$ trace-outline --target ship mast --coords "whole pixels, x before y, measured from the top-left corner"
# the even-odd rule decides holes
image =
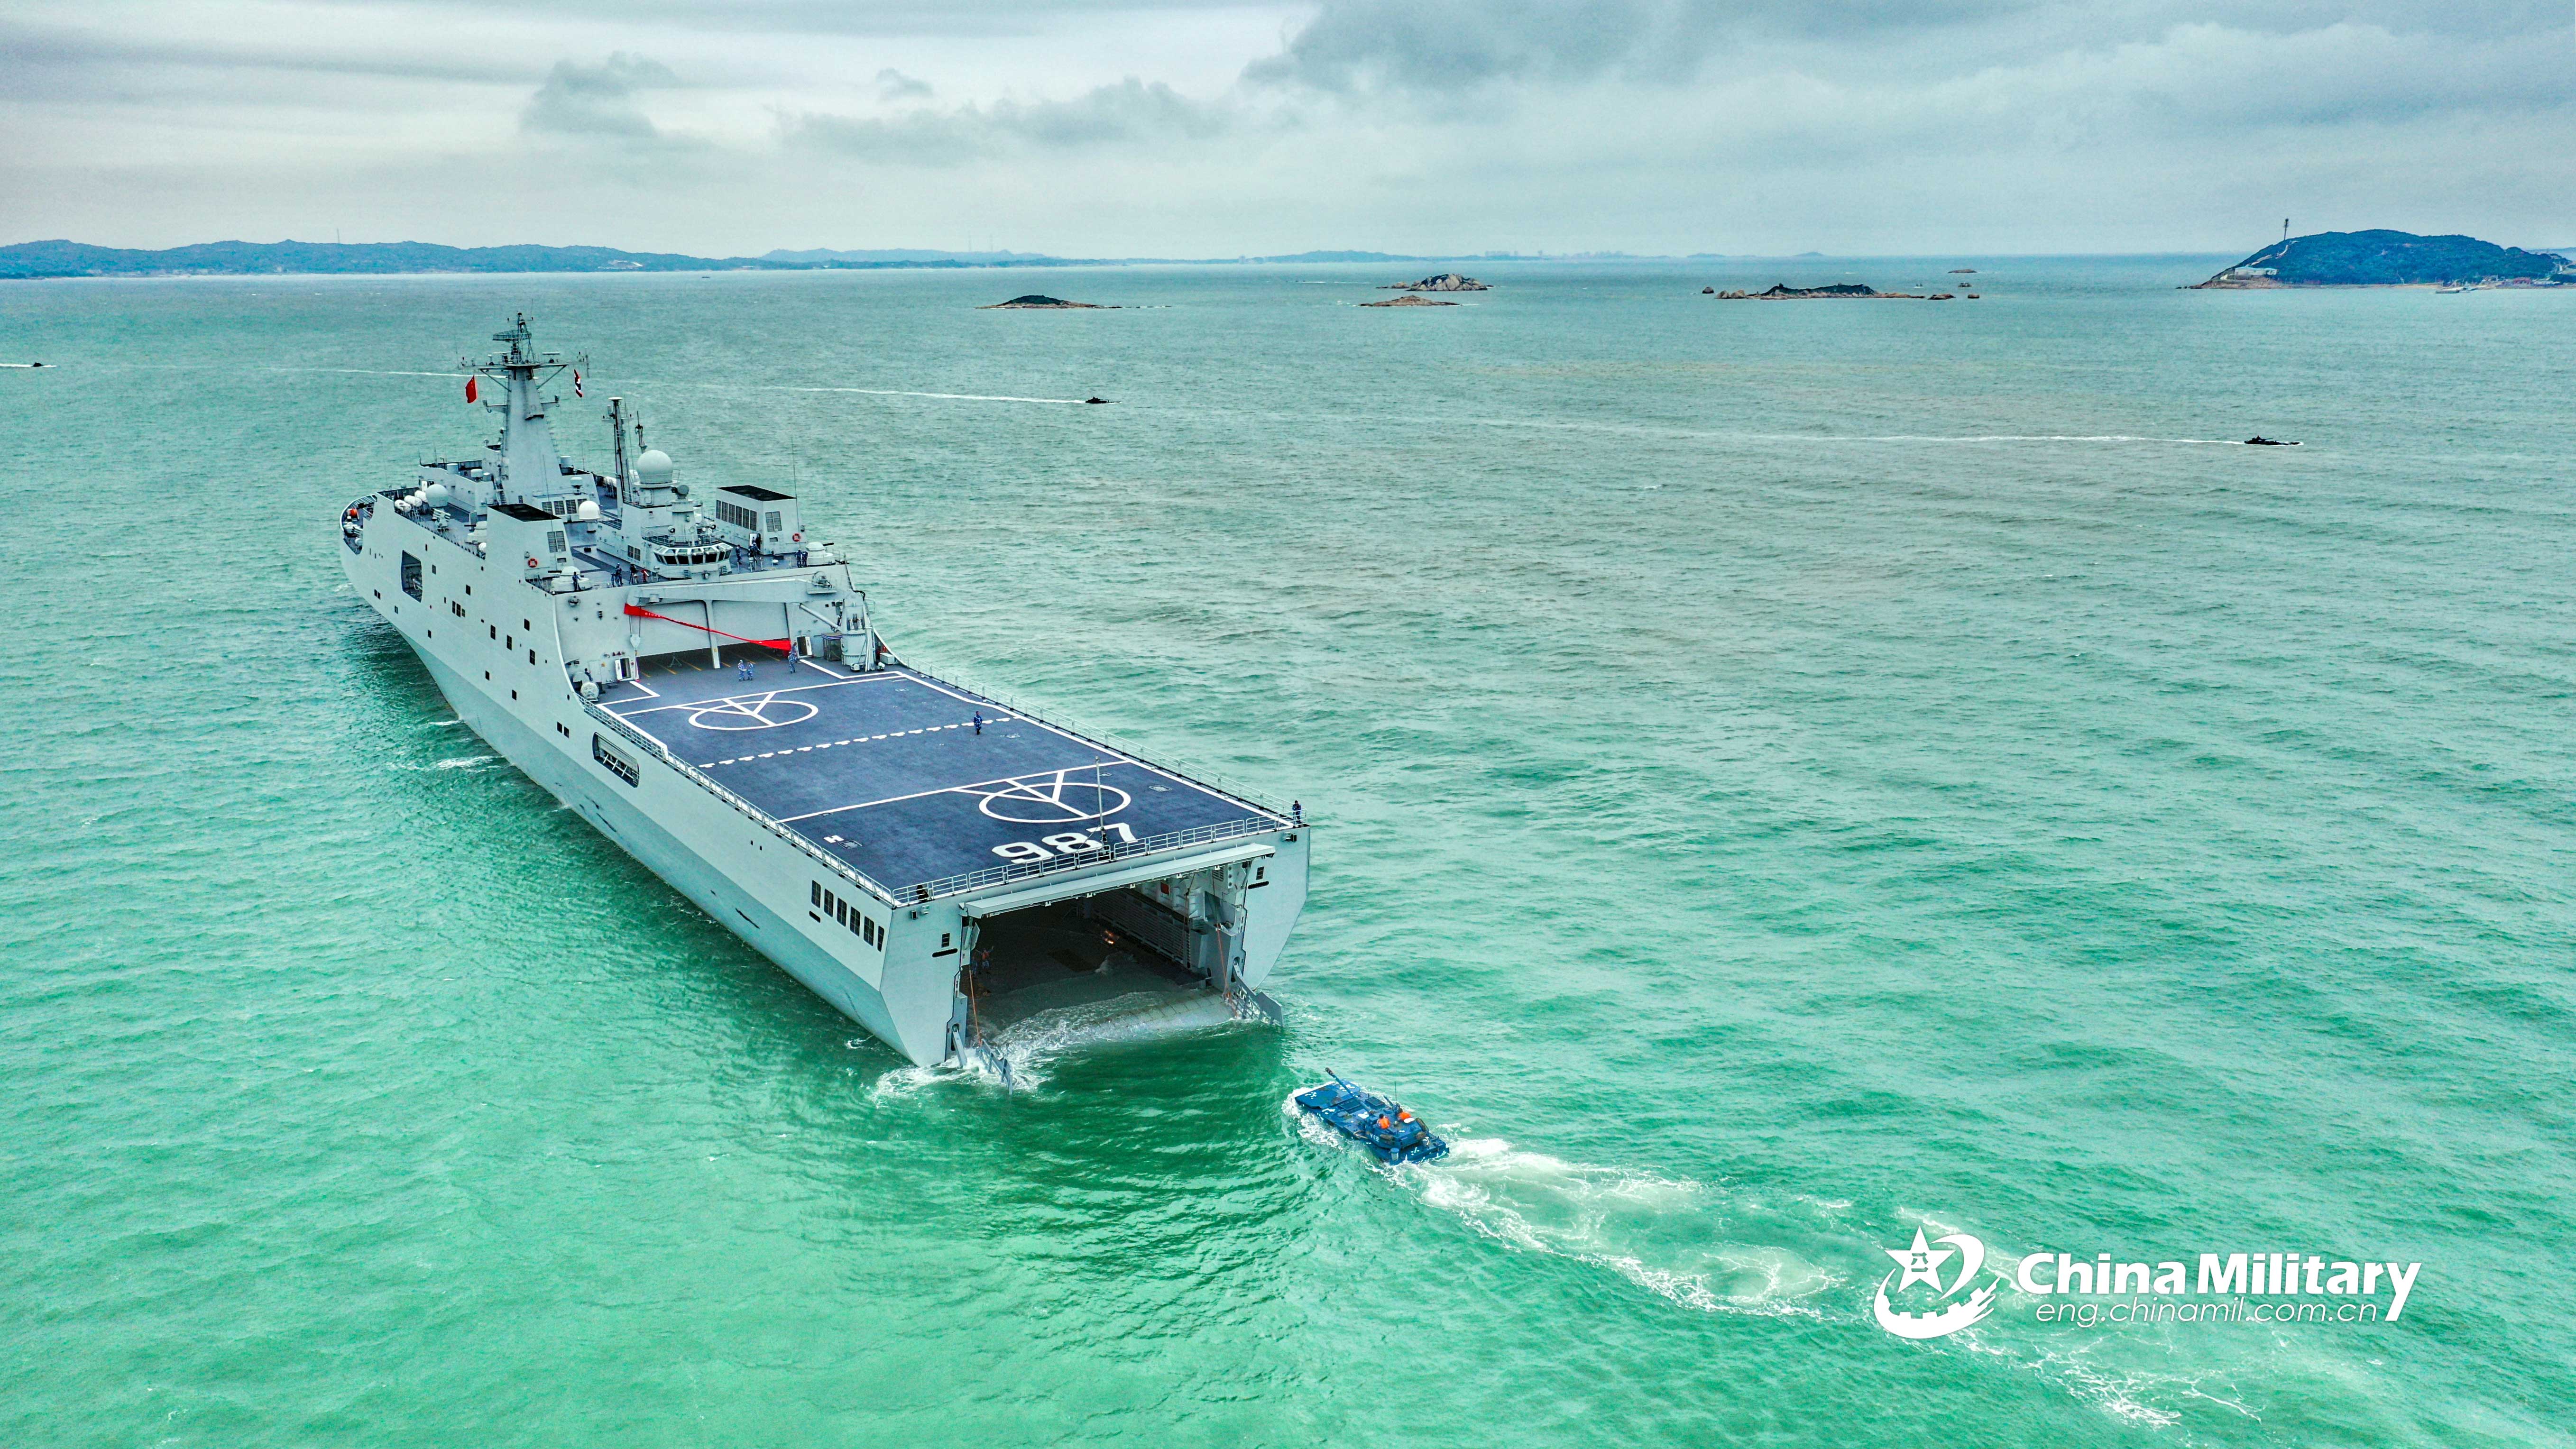
[[[576,492],[578,481],[566,477],[545,409],[560,399],[543,396],[542,386],[582,359],[565,360],[557,354],[536,352],[528,346],[532,335],[527,316],[519,312],[509,327],[492,335],[494,341],[506,345],[503,352],[480,363],[467,363],[469,370],[498,384],[502,397],[486,406],[503,412],[498,487],[493,501],[532,502]]]
[[[608,420],[612,435],[613,464],[616,493],[621,504],[628,503],[631,471],[626,442],[625,413],[621,397],[613,396],[608,401]],[[638,426],[640,442],[640,422]]]

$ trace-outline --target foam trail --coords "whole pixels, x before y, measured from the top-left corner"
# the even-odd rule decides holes
[[[779,391],[825,394],[851,394],[875,396],[1056,405],[1085,405],[1088,400],[1009,395],[989,395],[835,386],[724,384],[638,380],[630,386],[686,386],[736,390]],[[468,374],[461,371],[416,371],[346,368],[269,366],[238,367],[225,365],[223,371],[460,379]],[[213,370],[214,364],[173,364],[119,363],[112,366],[134,369],[171,370]],[[0,364],[25,368],[30,364]]]
[[[419,371],[301,366],[117,362],[91,365],[127,370],[219,370],[228,373],[325,374],[341,375],[461,379],[468,374],[461,371]]]
[[[1050,1063],[1068,1051],[1189,1031],[1213,1029],[1237,1024],[1222,998],[1212,993],[1190,995],[1145,991],[1038,1013],[995,1034],[988,1045],[1009,1066],[1011,1089],[1029,1089],[1045,1084]],[[940,1082],[965,1081],[994,1086],[1004,1085],[1002,1077],[979,1061],[957,1066],[899,1068],[880,1077],[871,1092],[880,1097],[906,1094]]]
[[[1531,429],[1723,442],[1780,442],[1814,445],[1849,444],[1908,444],[2085,443],[2169,446],[2248,446],[2242,440],[2128,435],[1989,434],[1985,435],[1847,435],[1816,433],[1768,433],[1642,424],[1606,423],[1582,419],[1526,418],[1489,418],[1444,416],[1409,420],[1423,425],[1454,424],[1485,427]],[[1355,422],[1362,419],[1343,417],[1334,421]]]
[[[1798,435],[1745,435],[1770,440],[1817,442],[1876,443],[1883,442],[1960,443],[2037,442],[2082,442],[2129,443],[2207,446],[2247,446],[2242,440],[2187,438],[2173,438],[2127,435],[1864,435],[1838,436]]]
[[[1450,1155],[1442,1161],[1379,1169],[1433,1208],[1453,1214],[1478,1234],[1517,1248],[1601,1267],[1672,1303],[1702,1312],[1762,1316],[1820,1316],[1814,1300],[1842,1279],[1783,1246],[1725,1239],[1719,1231],[1727,1221],[1763,1213],[1757,1204],[1723,1202],[1703,1184],[1629,1169],[1581,1164],[1514,1147],[1504,1139],[1452,1138]],[[1320,1146],[1348,1148],[1344,1138],[1295,1106],[1293,1096],[1282,1104],[1302,1137]]]
[[[849,387],[781,386],[770,390],[812,393],[840,393],[895,397],[1065,405],[1083,405],[1088,400],[999,395],[980,395]]]

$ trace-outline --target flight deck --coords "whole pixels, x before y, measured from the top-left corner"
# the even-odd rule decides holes
[[[1159,837],[1272,829],[1294,824],[1283,816],[916,671],[896,666],[858,674],[828,661],[757,661],[747,681],[735,665],[669,664],[603,691],[600,707],[756,808],[902,899],[912,899],[921,885],[999,866],[1029,865],[1151,844]]]

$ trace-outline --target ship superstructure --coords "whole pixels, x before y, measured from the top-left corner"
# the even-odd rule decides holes
[[[523,315],[494,337],[503,350],[468,368],[468,397],[500,415],[500,434],[475,457],[424,461],[413,484],[360,497],[343,511],[344,564],[355,590],[406,638],[455,710],[494,748],[711,916],[917,1064],[995,1060],[987,1045],[1000,1029],[1046,1011],[1080,1007],[1093,1018],[1168,1025],[1277,1014],[1260,987],[1280,956],[1305,899],[1309,827],[1298,810],[1273,807],[905,664],[880,636],[845,549],[820,537],[792,494],[744,481],[694,491],[620,398],[607,399],[605,465],[584,468],[557,451],[549,392],[575,362],[535,350]]]

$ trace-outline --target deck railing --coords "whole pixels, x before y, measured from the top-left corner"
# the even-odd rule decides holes
[[[1067,724],[1062,716],[1051,710],[1039,710],[961,673],[906,662],[906,666],[932,679],[957,686],[974,695],[1102,749],[1173,771],[1201,785],[1212,785],[1220,793],[1267,812],[1283,821],[1291,821],[1296,812],[1222,774],[1185,763],[1168,763],[1171,757],[1159,751],[1148,751],[1104,730]]]

